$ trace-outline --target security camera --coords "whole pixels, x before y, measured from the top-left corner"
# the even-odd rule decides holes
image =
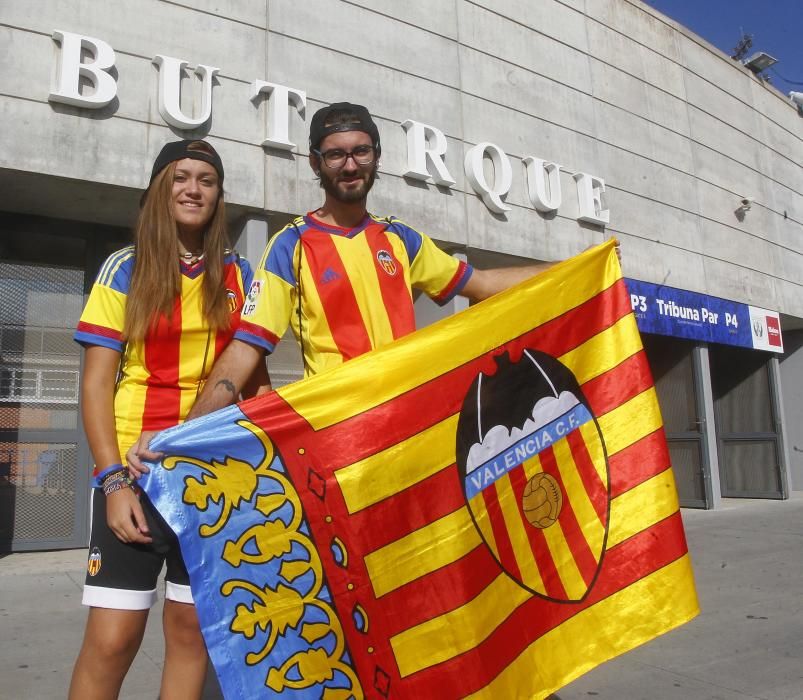
[[[743,197],[740,201],[740,205],[743,210],[749,210],[754,202],[754,197]]]
[[[795,92],[793,91],[789,93],[789,97],[792,101],[797,107],[799,112],[803,115],[803,92]]]

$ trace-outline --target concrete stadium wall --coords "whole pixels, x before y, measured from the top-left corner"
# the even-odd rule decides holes
[[[227,199],[243,212],[301,213],[316,206],[321,195],[307,164],[306,125],[291,109],[289,138],[299,146],[290,154],[263,148],[267,109],[250,101],[250,82],[260,79],[307,91],[307,119],[322,104],[345,99],[366,104],[377,117],[383,141],[381,179],[371,196],[372,211],[395,214],[457,248],[549,260],[563,258],[614,233],[624,242],[626,275],[775,309],[803,319],[803,119],[785,97],[707,43],[637,0],[538,0],[461,0],[457,2],[370,0],[106,0],[42,1],[6,0],[0,8],[0,40],[5,48],[0,83],[0,185],[8,196],[3,208],[85,220],[130,221],[156,151],[170,138],[207,135],[207,128],[188,133],[166,126],[158,112],[156,53],[220,67],[208,133],[225,158]],[[98,112],[47,101],[59,49],[51,36],[56,29],[92,36],[111,44],[116,53],[118,99]],[[500,146],[512,160],[513,182],[506,215],[492,214],[467,182],[462,165],[465,151],[484,140]],[[405,118],[439,127],[448,137],[447,167],[458,183],[450,190],[406,179]],[[530,155],[562,164],[563,203],[556,215],[542,215],[528,202],[522,157]],[[589,172],[605,179],[609,227],[578,223],[572,171]],[[741,220],[735,211],[744,196],[755,201]],[[191,81],[185,81],[185,104],[189,107]]]

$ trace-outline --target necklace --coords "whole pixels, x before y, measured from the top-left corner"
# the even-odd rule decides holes
[[[200,255],[193,253],[189,252],[183,253],[179,252],[179,258],[188,264],[192,265],[198,262],[203,259],[204,255],[202,252]]]

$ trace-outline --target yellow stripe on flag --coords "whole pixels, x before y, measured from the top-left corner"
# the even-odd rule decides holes
[[[304,382],[297,382],[278,389],[279,395],[317,430],[333,425],[386,402],[456,368],[584,303],[612,285],[620,276],[612,240],[558,264],[542,275],[529,279],[468,309],[446,323],[436,323],[380,349],[349,361],[334,374],[323,372]],[[551,303],[526,305],[526,312],[513,315],[509,310],[511,299],[523,295],[535,299],[549,299]],[[372,391],[354,394],[352,386],[371,381]],[[434,361],[418,364],[422,347],[427,347]],[[330,401],[331,396],[352,396],[352,401]],[[411,365],[418,368],[413,374],[408,370]]]
[[[597,417],[609,456],[613,455],[655,431],[663,425],[656,393],[653,386],[602,416]]]
[[[586,592],[587,586],[583,579],[559,521],[556,526],[546,528],[542,531],[561,582],[569,599],[579,600]]]
[[[699,610],[689,557],[684,556],[568,619],[559,626],[535,640],[486,687],[468,697],[477,700],[494,700],[519,697],[520,688],[538,688],[541,692],[537,697],[545,697],[596,666],[686,622],[698,614]],[[584,654],[580,656],[572,652],[571,640],[583,638],[594,634],[595,643],[588,645]]]
[[[597,426],[594,422],[587,422],[580,427],[580,431],[587,449],[589,456],[593,463],[601,482],[607,485],[609,476],[606,469],[605,453],[603,449],[602,441],[598,439],[599,434]]]
[[[554,453],[558,468],[567,494],[571,494],[571,506],[585,538],[588,542],[591,550],[597,558],[601,552],[605,529],[593,505],[582,481],[567,441],[563,440],[557,443],[554,449]],[[596,429],[593,423],[588,423],[593,431],[596,437]],[[587,446],[592,444],[586,441]],[[600,442],[595,439],[596,444]],[[605,483],[604,477],[601,481]]]
[[[679,507],[673,472],[670,468],[633,488],[611,501],[610,525],[607,546],[609,548],[661,521],[678,511]]]
[[[335,475],[350,514],[354,513],[383,500],[425,479],[451,464],[450,451],[442,449],[443,444],[454,444],[459,415],[455,414],[417,434],[384,450],[336,471]],[[393,470],[387,467],[393,463]]]
[[[501,574],[477,596],[463,606],[408,629],[389,639],[402,678],[455,657],[475,647],[482,642],[517,608],[531,597],[530,593],[514,582],[505,574]]]
[[[525,525],[520,514],[516,496],[512,488],[509,477],[505,476],[499,479],[495,483],[498,499],[515,558],[523,580],[527,582],[535,590],[545,591],[542,578],[534,558],[525,529]]]
[[[364,560],[377,598],[414,580],[430,573],[459,559],[479,545],[482,541],[465,506],[460,509],[426,526],[367,555]]]
[[[481,491],[470,500],[470,507],[476,523],[482,534],[484,540],[491,550],[495,557],[499,560],[499,554],[489,515]]]
[[[561,356],[559,360],[571,370],[581,385],[613,368],[642,349],[641,340],[633,314],[628,314],[608,328],[594,336],[573,350]]]

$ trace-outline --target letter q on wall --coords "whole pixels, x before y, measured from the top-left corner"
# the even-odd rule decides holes
[[[473,188],[481,197],[486,205],[491,211],[501,214],[510,211],[511,207],[507,206],[502,199],[510,190],[512,183],[512,169],[508,156],[497,146],[489,142],[482,142],[471,148],[466,154],[464,162],[466,177]],[[494,172],[494,186],[489,185],[485,176],[484,167],[484,161],[486,154],[490,157]]]

